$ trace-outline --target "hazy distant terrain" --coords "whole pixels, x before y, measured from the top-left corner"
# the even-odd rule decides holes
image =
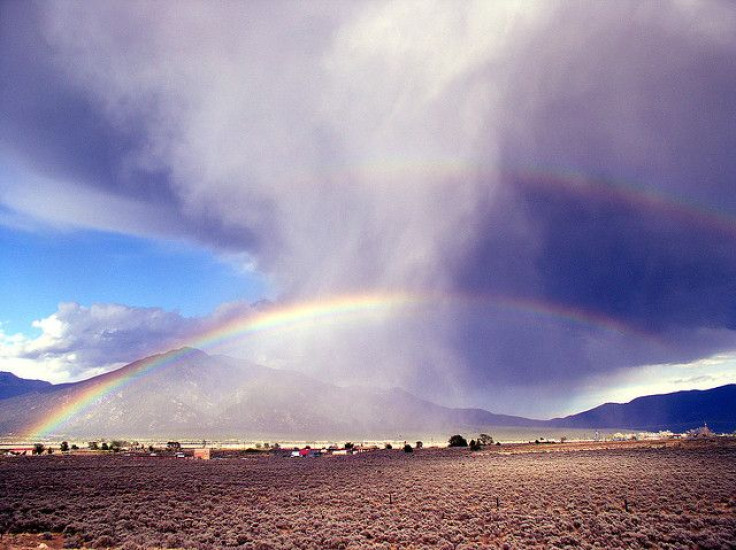
[[[220,356],[210,356],[198,350],[191,350],[173,364],[152,371],[95,399],[90,406],[59,427],[59,435],[154,437],[158,436],[187,437],[306,436],[311,437],[399,437],[408,432],[440,431],[487,425],[532,426],[542,423],[517,417],[497,415],[478,409],[450,409],[425,401],[398,389],[340,388],[295,372],[272,369]],[[44,393],[32,392],[0,402],[0,432],[6,434],[19,433],[25,426],[35,424],[105,380],[123,377],[137,366],[133,363],[117,371]]]
[[[26,392],[0,400],[0,434],[16,435],[63,410],[100,386],[109,385],[110,389],[97,395],[49,432],[49,436],[129,437],[280,438],[367,438],[408,439],[416,434],[473,431],[495,426],[523,428],[610,428],[687,430],[707,423],[717,431],[736,430],[736,386],[642,398],[624,405],[608,404],[570,417],[545,421],[496,414],[480,409],[454,409],[440,406],[398,389],[381,390],[363,387],[338,387],[292,371],[272,369],[223,356],[211,356],[198,350],[189,349],[142,360],[149,361],[176,356],[176,360],[137,377],[133,375],[142,362],[79,383],[51,386],[45,382],[9,380]]]

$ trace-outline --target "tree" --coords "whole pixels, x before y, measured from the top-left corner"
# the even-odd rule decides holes
[[[71,446],[71,450],[78,450],[79,448],[76,444],[72,444]]]
[[[412,453],[413,451],[413,449],[410,444],[408,444],[408,443],[404,445],[403,450],[406,453]]]
[[[385,449],[389,450],[393,449],[392,444],[387,442],[384,447]]]
[[[354,448],[354,443],[352,442],[347,442],[344,444],[344,448],[349,450]]]
[[[100,449],[104,451],[108,451],[109,449],[108,443],[106,442],[102,442]]]
[[[417,441],[415,444],[415,448],[418,449],[422,449],[423,447],[423,442],[421,441]]]
[[[69,445],[67,441],[62,441],[62,443],[60,445],[60,450],[61,452],[65,452],[69,451]]]
[[[478,437],[477,441],[480,445],[484,446],[491,445],[495,442],[494,441],[493,437],[487,434],[483,433],[481,433]]]
[[[88,448],[91,450],[99,450],[99,446],[97,442],[95,441],[91,441],[93,442],[88,442]]]
[[[470,440],[469,447],[471,451],[479,451],[483,448],[479,441],[474,440]]]
[[[45,448],[45,445],[41,443],[35,443],[34,446],[33,450],[33,454],[40,455],[44,452]]]
[[[109,449],[113,451],[114,452],[119,452],[123,447],[125,442],[117,440],[113,440],[109,445]]]
[[[468,447],[468,441],[460,435],[457,434],[450,437],[448,447]]]

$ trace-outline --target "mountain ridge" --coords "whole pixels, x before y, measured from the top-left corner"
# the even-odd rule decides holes
[[[721,432],[732,432],[736,427],[736,384],[729,384],[706,390],[684,390],[671,393],[641,396],[625,403],[606,403],[583,412],[561,418],[554,418],[549,421],[554,427],[570,427],[625,428],[655,431],[667,429],[674,431],[683,431],[707,423],[711,429]]]
[[[36,391],[45,391],[54,387],[52,383],[46,381],[21,378],[9,372],[0,371],[0,400]]]
[[[195,348],[182,348],[135,361],[118,369],[80,382],[54,385],[48,383],[21,385],[32,390],[0,399],[0,433],[9,436],[18,435],[29,426],[43,426],[51,435],[68,436],[192,437],[299,436],[389,437],[400,440],[408,433],[480,431],[489,427],[619,429],[684,431],[707,423],[715,431],[730,432],[736,429],[736,384],[708,390],[692,390],[637,398],[628,403],[608,403],[567,417],[542,420],[493,413],[481,408],[449,408],[418,397],[400,388],[382,389],[359,387],[339,387],[296,371],[279,370],[221,355],[209,355]]]

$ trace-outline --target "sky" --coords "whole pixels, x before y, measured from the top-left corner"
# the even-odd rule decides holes
[[[652,393],[711,387],[736,382],[736,23],[736,8],[730,1],[616,2],[198,2],[4,2],[0,11],[0,370],[55,382],[81,380],[143,357],[196,341],[228,322],[296,307],[307,314],[259,333],[235,334],[206,350],[305,373],[342,385],[397,386],[439,403],[544,418]],[[352,302],[371,306],[369,315],[332,311],[325,304]]]

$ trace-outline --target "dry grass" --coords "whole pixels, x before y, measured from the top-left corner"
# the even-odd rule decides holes
[[[736,548],[736,447],[702,445],[691,448],[627,448],[502,455],[496,449],[475,454],[465,450],[422,450],[408,455],[400,451],[379,451],[356,456],[313,459],[255,458],[214,461],[121,457],[32,457],[0,460],[0,533],[0,549],[13,533],[63,533],[65,547],[182,548],[454,548]]]

